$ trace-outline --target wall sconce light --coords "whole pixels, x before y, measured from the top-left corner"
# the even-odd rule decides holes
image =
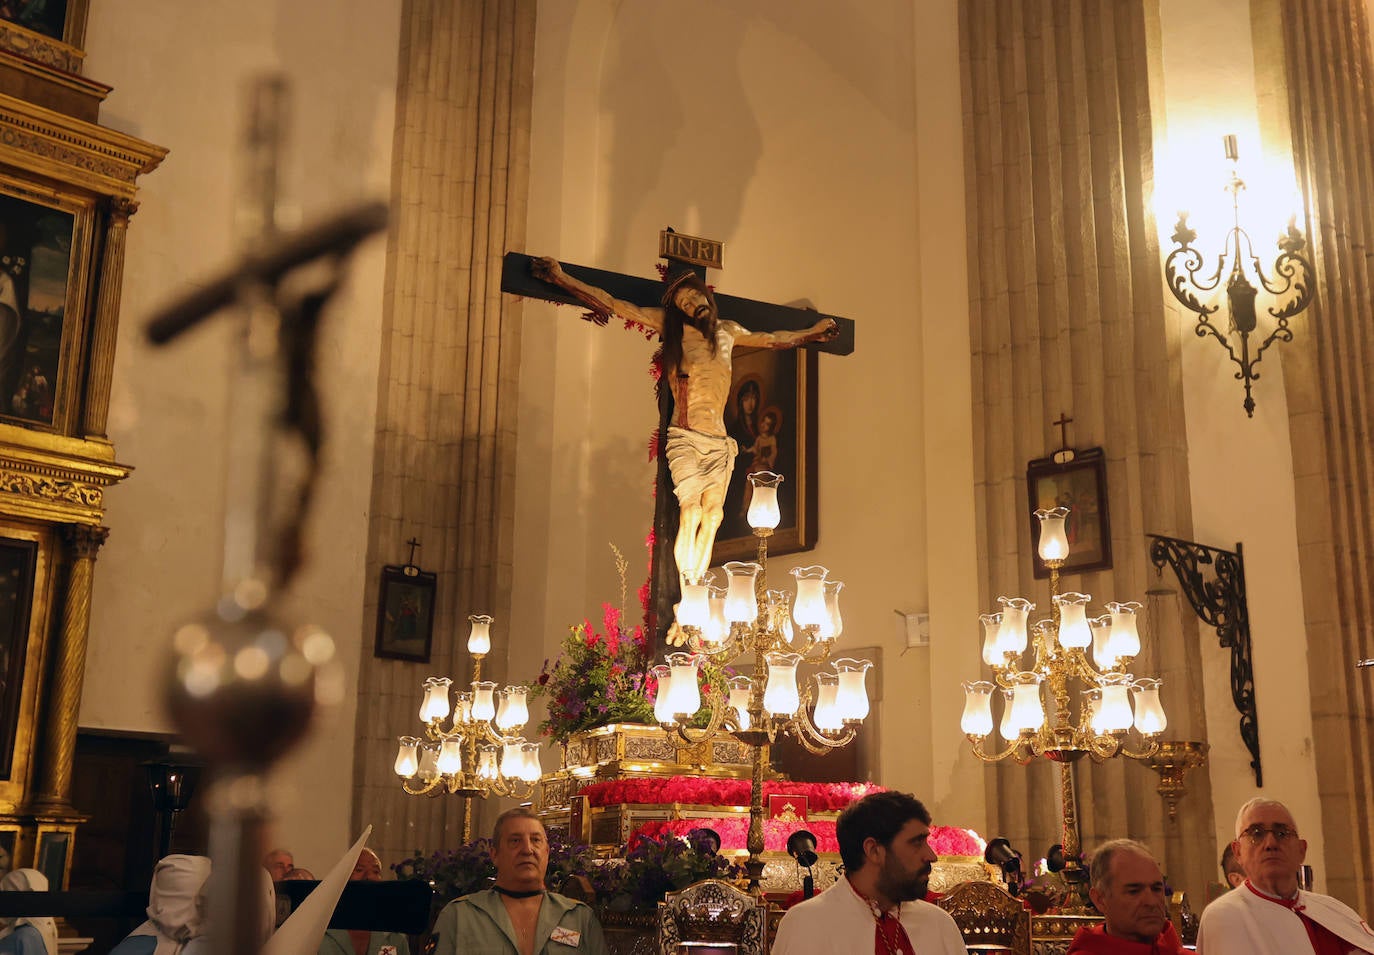
[[[1204,257],[1192,244],[1198,234],[1187,225],[1188,211],[1181,211],[1172,238],[1175,244],[1164,265],[1168,287],[1180,304],[1198,315],[1195,332],[1198,337],[1215,336],[1239,369],[1234,376],[1244,384],[1246,414],[1252,418],[1255,404],[1251,395],[1252,383],[1261,376],[1256,369],[1266,349],[1276,340],[1288,342],[1294,337],[1288,321],[1306,309],[1314,297],[1314,275],[1309,262],[1301,253],[1307,243],[1293,215],[1277,244],[1280,251],[1270,275],[1266,277],[1248,234],[1239,224],[1238,195],[1246,187],[1233,168],[1227,190],[1233,197],[1233,224],[1226,236],[1215,273],[1199,280],[1198,272],[1204,267]],[[1259,291],[1247,273],[1252,273],[1260,286],[1275,298],[1274,305],[1266,310],[1275,322],[1274,328],[1252,350],[1251,335],[1257,332],[1256,298]],[[1206,304],[1195,293],[1209,293],[1219,286],[1225,273],[1226,295],[1229,308],[1229,328],[1224,332],[1212,323],[1209,317],[1220,310],[1220,303]],[[1233,163],[1239,158],[1234,134],[1224,137],[1226,158]],[[1230,339],[1233,332],[1239,335],[1239,354]]]

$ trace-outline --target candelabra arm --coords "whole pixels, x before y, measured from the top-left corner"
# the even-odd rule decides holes
[[[1026,741],[1019,739],[1011,742],[1006,749],[995,753],[989,753],[984,750],[983,745],[984,737],[966,734],[972,745],[972,751],[977,758],[985,762],[998,762],[1013,756],[1023,765],[1029,763],[1032,757],[1029,753],[1031,747]]]
[[[416,781],[419,777],[403,778],[402,781],[403,790],[410,795],[427,795],[433,792],[443,781],[443,776],[436,776],[427,783],[422,783],[420,788],[413,788],[411,783]]]
[[[1233,702],[1240,715],[1239,725],[1241,738],[1252,756],[1251,764],[1257,788],[1263,784],[1245,580],[1242,545],[1238,542],[1234,552],[1175,538],[1151,534],[1150,561],[1161,574],[1166,564],[1173,570],[1189,603],[1202,622],[1216,631],[1221,647],[1231,651],[1231,689]],[[1204,576],[1203,568],[1210,568],[1210,576]]]
[[[845,727],[839,736],[831,736],[819,730],[811,718],[804,704],[795,716],[783,725],[783,729],[803,746],[806,750],[814,755],[823,755],[834,749],[842,747],[853,741],[857,734],[857,726],[852,724]]]

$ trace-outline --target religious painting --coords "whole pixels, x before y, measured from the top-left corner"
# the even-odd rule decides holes
[[[436,575],[422,571],[413,564],[400,565],[386,565],[383,569],[379,596],[377,628],[374,651],[375,657],[425,663],[430,661],[436,585]]]
[[[37,542],[0,537],[0,780],[10,780],[19,721],[21,689],[27,652],[31,604],[37,555]]]
[[[778,496],[781,520],[768,544],[770,555],[785,554],[812,549],[817,538],[817,355],[813,349],[776,350],[762,349],[739,349],[734,352],[732,382],[724,419],[727,431],[737,444],[735,463],[724,504],[724,515],[714,545],[712,564],[717,566],[729,560],[754,559],[758,544],[747,521],[751,488],[747,475],[767,470],[783,475]]]
[[[1038,557],[1040,522],[1033,514],[1035,510],[1061,506],[1069,508],[1065,529],[1069,545],[1069,553],[1060,574],[1110,569],[1112,562],[1105,456],[1101,447],[1074,452],[1073,459],[1061,463],[1049,457],[1030,461],[1027,469],[1034,576],[1041,579],[1049,577],[1049,570]]]
[[[65,40],[68,9],[68,0],[0,0],[0,18],[45,36],[60,40]]]
[[[81,313],[86,303],[86,271],[90,209],[84,203],[52,195],[40,195],[17,181],[0,178],[0,418],[43,430],[56,429],[79,381],[68,381],[76,364]]]

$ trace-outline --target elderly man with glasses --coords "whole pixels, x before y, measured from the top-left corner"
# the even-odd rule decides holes
[[[1210,904],[1203,912],[1198,939],[1198,952],[1204,955],[1341,955],[1364,952],[1374,954],[1374,931],[1350,908],[1330,896],[1299,890],[1299,870],[1305,858],[1307,842],[1300,838],[1292,815],[1281,802],[1257,797],[1244,804],[1238,813],[1233,847],[1247,878],[1243,884]]]

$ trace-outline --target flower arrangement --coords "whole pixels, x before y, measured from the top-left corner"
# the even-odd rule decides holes
[[[594,629],[589,619],[572,626],[551,669],[547,658],[530,692],[530,699],[547,699],[547,716],[539,725],[540,733],[564,744],[573,734],[615,723],[656,724],[653,708],[659,686],[651,671],[652,656],[648,624],[649,581],[637,591],[647,621],[627,629],[621,609],[602,603],[601,629]],[[723,691],[733,671],[707,660],[701,667],[702,696],[717,686]],[[611,545],[621,583],[622,608],[626,597],[626,559],[615,545]],[[703,711],[694,725],[704,725],[710,716]],[[652,552],[653,533],[645,541]]]
[[[579,794],[587,796],[592,807],[625,804],[655,804],[678,803],[697,805],[743,806],[750,805],[751,785],[750,780],[679,776],[665,779],[655,778],[635,778],[592,783],[580,789]],[[854,801],[871,793],[883,791],[884,787],[868,783],[808,783],[768,780],[764,782],[763,795],[765,802],[770,795],[805,795],[811,812],[839,811]]]
[[[531,692],[531,698],[547,698],[547,715],[539,727],[541,733],[561,743],[575,733],[613,723],[652,723],[656,683],[648,672],[649,649],[643,626],[637,626],[627,633],[622,627],[620,610],[603,603],[602,630],[593,629],[589,621],[571,627],[559,656],[551,670],[547,659]]]
[[[495,878],[496,871],[492,856],[493,845],[491,839],[481,838],[455,848],[423,855],[417,850],[416,855],[391,866],[400,880],[418,879],[427,882],[435,891],[437,904],[441,906],[458,897],[489,888]],[[595,851],[585,844],[570,842],[559,830],[548,831],[549,860],[545,878],[546,885],[556,891],[570,876],[591,874],[597,867]]]
[[[633,837],[623,863],[606,865],[591,877],[599,898],[609,899],[608,907],[612,910],[627,911],[652,909],[669,891],[677,891],[704,879],[738,879],[743,869],[714,851],[708,837],[698,836],[699,827],[689,827],[684,834],[666,833]]]

